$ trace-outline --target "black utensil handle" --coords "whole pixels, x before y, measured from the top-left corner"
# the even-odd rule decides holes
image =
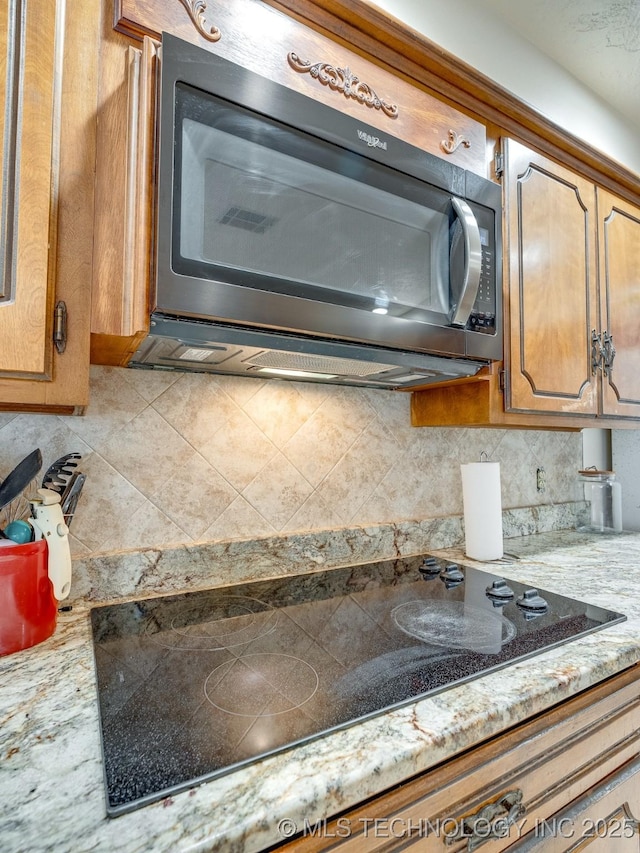
[[[20,494],[31,482],[37,475],[42,465],[42,457],[40,449],[37,448],[25,457],[10,473],[0,486],[0,510]]]

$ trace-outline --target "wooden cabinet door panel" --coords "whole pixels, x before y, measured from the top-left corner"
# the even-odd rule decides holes
[[[40,379],[50,379],[53,345],[51,337],[53,301],[54,296],[50,273],[50,245],[54,239],[55,212],[52,206],[55,188],[52,183],[56,123],[59,119],[55,96],[55,76],[59,59],[57,41],[61,36],[60,3],[14,1],[3,4],[0,14],[0,135],[0,338],[1,344],[0,375]]]
[[[640,417],[640,209],[602,190],[598,190],[601,320],[601,328],[611,336],[615,352],[611,371],[604,367],[602,408],[604,415],[629,416]]]
[[[17,186],[18,216],[0,221],[0,257],[8,234],[12,241],[15,277],[12,284],[15,301],[0,303],[0,411],[26,411],[68,414],[80,413],[87,402],[89,386],[89,344],[90,294],[93,240],[96,104],[97,98],[101,0],[82,0],[81,4],[61,0],[11,0],[0,8],[0,87],[6,96],[7,69],[6,57],[14,52],[14,70],[20,54],[22,112],[1,110],[0,155],[4,167],[9,161],[4,130],[12,127],[14,148],[20,155]],[[65,350],[59,353],[52,343],[53,309],[58,300],[67,306],[67,334]],[[16,32],[7,32],[7,7],[21,23],[22,49],[15,44]],[[21,121],[11,126],[7,120],[19,114]],[[27,360],[25,339],[32,345]]]
[[[595,189],[593,185],[566,169],[510,140],[505,140],[505,211],[509,250],[507,303],[510,314],[507,352],[509,377],[506,399],[506,410],[549,412],[592,415],[597,408],[596,381],[591,368],[590,338],[592,329],[597,328],[595,229]]]

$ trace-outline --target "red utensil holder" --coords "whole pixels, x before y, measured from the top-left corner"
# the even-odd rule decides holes
[[[46,540],[42,539],[37,541],[20,545],[0,547],[0,655],[7,655],[40,643],[52,635],[56,627],[57,605],[47,568],[48,552]]]

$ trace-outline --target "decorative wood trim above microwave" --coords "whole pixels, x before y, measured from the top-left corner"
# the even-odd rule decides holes
[[[207,2],[204,0],[179,0],[186,9],[196,28],[208,41],[215,42],[221,38],[222,33],[218,27],[211,25],[207,22]]]
[[[457,165],[484,177],[488,177],[487,130],[484,123],[464,113],[445,99],[433,94],[414,80],[395,74],[379,62],[351,49],[343,40],[325,34],[262,0],[207,0],[206,11],[207,27],[213,20],[223,36],[215,43],[203,36],[185,10],[182,0],[115,0],[114,30],[139,41],[146,35],[157,40],[163,31],[254,71],[264,77],[368,123],[430,153],[449,159]],[[323,86],[308,73],[294,74],[286,56],[290,51],[310,62],[311,68],[320,59],[324,70],[333,69],[328,79],[335,74],[336,88],[342,82],[339,74],[349,72],[351,79],[344,79],[346,97],[338,97],[329,82]],[[461,146],[450,155],[441,146],[451,128],[470,142],[470,147]],[[382,107],[376,108],[377,101],[387,104],[394,118]],[[110,37],[116,44],[120,37],[114,33]],[[355,84],[355,70],[360,84]]]
[[[343,93],[346,97],[354,99],[367,106],[381,111],[390,118],[396,118],[398,114],[398,107],[380,98],[375,91],[348,68],[333,67],[329,62],[318,62],[314,63],[301,59],[295,52],[289,52],[287,56],[288,63],[293,70],[300,73],[309,73],[311,77],[334,91]]]
[[[452,129],[449,129],[448,136],[446,140],[441,141],[440,147],[445,153],[450,154],[454,153],[461,145],[468,149],[471,145],[471,142],[466,138]]]

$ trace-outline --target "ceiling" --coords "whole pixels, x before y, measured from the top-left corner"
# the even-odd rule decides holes
[[[529,0],[478,0],[479,4],[498,15],[508,26],[564,68],[622,115],[626,123],[640,130],[640,0]]]

